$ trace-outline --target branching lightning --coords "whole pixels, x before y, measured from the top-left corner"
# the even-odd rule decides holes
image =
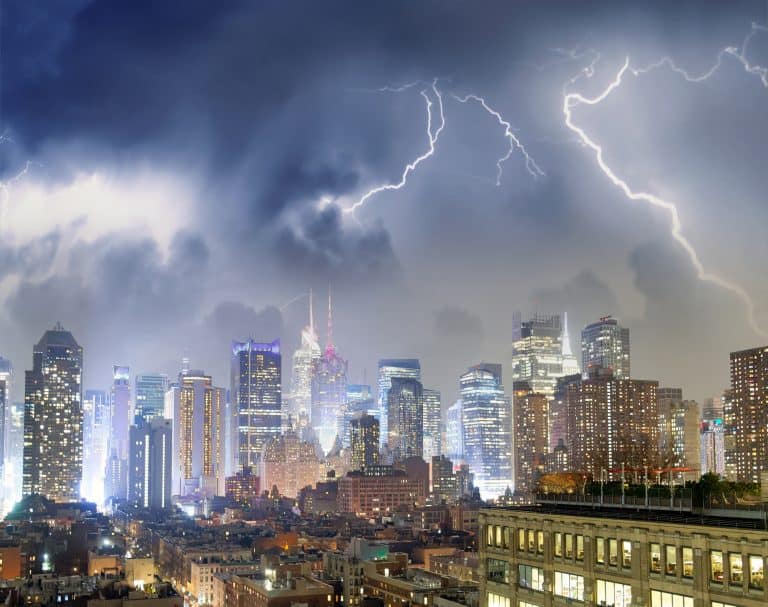
[[[703,82],[712,76],[721,65],[725,56],[731,56],[737,59],[748,73],[758,76],[764,86],[768,88],[768,69],[751,63],[746,56],[747,47],[757,31],[762,31],[767,29],[754,23],[752,29],[740,47],[726,47],[718,53],[715,64],[703,74],[694,76],[676,65],[671,58],[665,57],[655,63],[643,68],[632,68],[627,58],[615,77],[601,93],[590,98],[578,93],[564,91],[563,106],[563,114],[566,127],[577,136],[582,145],[590,149],[594,154],[598,165],[603,174],[631,200],[644,202],[667,212],[670,218],[672,238],[683,248],[695,270],[699,280],[713,284],[736,295],[745,305],[750,326],[757,334],[768,338],[768,332],[760,327],[755,317],[755,304],[748,292],[741,286],[706,270],[694,246],[683,234],[679,211],[675,204],[648,192],[634,190],[606,163],[602,146],[589,136],[583,128],[575,124],[573,117],[573,109],[582,105],[597,106],[610,96],[613,91],[620,87],[627,72],[637,77],[664,66],[666,66],[689,82]],[[566,84],[566,89],[576,83],[581,77],[592,77],[600,54],[595,54],[589,66],[572,78]]]
[[[497,176],[496,185],[500,187],[503,171],[503,163],[507,161],[516,149],[522,153],[525,159],[525,164],[527,172],[535,179],[546,175],[536,162],[529,154],[524,146],[514,132],[509,121],[504,119],[500,113],[488,105],[484,98],[474,94],[470,94],[463,97],[452,95],[455,100],[461,103],[466,103],[470,101],[474,101],[480,104],[486,112],[493,116],[504,129],[504,135],[509,139],[509,148],[505,155],[501,157],[497,160]]]
[[[398,190],[406,185],[409,175],[423,162],[434,155],[437,142],[445,126],[445,119],[442,94],[437,86],[437,78],[432,83],[430,88],[436,98],[434,102],[425,88],[419,92],[426,102],[428,149],[405,167],[399,181],[375,187],[367,192],[351,206],[343,208],[344,214],[350,214],[363,205],[372,197],[384,191]],[[439,122],[437,128],[433,130],[433,120],[432,107],[436,102],[438,110]],[[394,92],[398,92],[414,86],[418,83],[411,83],[402,87],[394,88],[387,87],[382,90],[390,90]]]

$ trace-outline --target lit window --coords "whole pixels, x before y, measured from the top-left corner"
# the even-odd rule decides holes
[[[518,549],[521,551],[525,550],[525,529],[520,528],[522,529],[518,529]]]
[[[629,607],[631,603],[631,586],[598,579],[596,584],[597,596],[597,605],[608,607]]]
[[[741,554],[733,553],[729,553],[730,582],[733,583],[739,584],[743,583],[743,560]]]
[[[605,564],[605,538],[598,537],[595,542],[596,544],[596,563],[601,564]]]
[[[542,531],[537,531],[537,551],[540,555],[544,553],[544,532]]]
[[[757,588],[762,589],[764,586],[764,559],[760,556],[749,555],[749,561],[750,571],[749,586],[752,588]]]
[[[609,539],[609,566],[617,566],[618,562],[618,543],[616,539]]]
[[[528,530],[528,551],[531,552],[535,552],[536,544],[535,538],[535,534],[534,530]]]
[[[693,556],[693,549],[689,547],[682,547],[682,576],[688,578],[692,578],[694,573]]]
[[[543,591],[544,581],[543,569],[526,565],[518,565],[518,583],[520,587],[527,588],[538,591]]]
[[[576,535],[576,559],[580,561],[584,559],[584,535]]]
[[[554,536],[553,542],[554,546],[553,550],[554,556],[558,557],[562,557],[563,553],[562,542],[562,532],[555,532],[553,538]]]
[[[510,607],[510,598],[502,596],[494,593],[488,592],[487,595],[487,603],[488,607]]]
[[[662,591],[652,590],[651,593],[651,607],[693,607],[693,598],[686,596]]]
[[[580,601],[584,601],[584,577],[578,575],[555,571],[554,576],[555,585],[554,594],[569,599]]]
[[[656,543],[650,543],[650,571],[654,573],[661,573],[661,553],[660,544]]]
[[[573,534],[565,534],[565,558],[573,558]]]
[[[722,583],[724,578],[723,557],[722,551],[712,550],[710,552],[710,581],[718,583]]]
[[[676,546],[670,545],[665,545],[665,562],[666,564],[665,571],[667,575],[677,575],[677,551]]]
[[[622,540],[622,567],[627,568],[631,567],[632,555],[632,545],[631,541],[627,540]]]

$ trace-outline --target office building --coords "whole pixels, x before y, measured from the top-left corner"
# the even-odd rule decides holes
[[[104,503],[104,483],[108,453],[111,424],[110,402],[107,392],[103,390],[86,390],[83,401],[84,420],[83,425],[83,481],[80,495],[99,504]]]
[[[7,454],[7,440],[6,436],[9,423],[11,400],[12,367],[10,361],[4,358],[0,357],[0,471],[2,471]]]
[[[547,455],[549,451],[548,434],[548,404],[546,396],[532,392],[529,382],[521,381],[515,381],[513,387],[514,435],[515,457],[515,492],[528,495],[534,491],[539,475],[545,471]]]
[[[370,415],[374,417],[378,420],[379,411],[374,394],[370,385],[364,384],[348,384],[347,389],[347,401],[342,418],[341,443],[344,448],[349,448],[351,445],[351,421],[364,415]]]
[[[388,426],[389,436],[387,441],[395,462],[412,457],[423,457],[423,415],[424,401],[422,384],[417,380],[408,378],[392,377],[390,381],[390,387],[387,393],[388,405]]]
[[[669,388],[659,388],[659,427],[661,463],[666,466],[685,468],[698,472],[700,467],[701,418],[699,406],[696,401],[682,399],[682,390],[677,389],[671,392]]]
[[[173,439],[174,443],[173,462],[173,491],[181,495],[200,495],[204,496],[223,495],[224,491],[225,470],[224,457],[224,418],[226,396],[224,389],[213,386],[212,378],[197,370],[190,370],[185,374],[180,375],[178,389],[168,391],[173,395]]]
[[[233,342],[232,349],[231,383],[231,397],[236,418],[238,442],[238,466],[257,466],[266,443],[280,435],[282,399],[281,392],[281,357],[279,339],[269,343],[259,343],[252,340],[244,342]]]
[[[606,369],[611,371],[616,379],[630,379],[630,338],[629,329],[621,326],[618,321],[610,316],[600,317],[597,322],[588,325],[583,329],[581,337],[582,359],[582,372],[585,378],[589,377],[595,369]]]
[[[291,425],[301,433],[310,422],[312,398],[312,379],[317,364],[322,356],[318,335],[315,331],[313,309],[313,295],[311,290],[309,296],[309,324],[302,330],[300,346],[293,352],[290,396],[286,413],[291,421]]]
[[[446,456],[455,462],[462,462],[464,458],[464,439],[463,416],[463,405],[460,399],[449,407],[446,413],[446,439],[445,452]]]
[[[169,381],[167,375],[161,374],[140,374],[135,377],[135,402],[133,423],[135,423],[140,419],[148,421],[155,417],[163,417],[164,411],[164,399],[169,386]]]
[[[447,503],[452,503],[460,497],[459,488],[459,482],[456,475],[453,470],[454,466],[452,461],[448,457],[442,456],[433,456],[431,459],[431,491],[434,498],[438,503],[444,501]]]
[[[139,415],[136,425],[130,427],[129,465],[127,471],[127,500],[137,507],[154,510],[161,510],[171,507],[172,463],[172,421],[161,417],[153,416],[147,419]]]
[[[701,474],[712,473],[725,477],[725,426],[723,416],[722,397],[705,399],[702,409],[700,433],[700,466]]]
[[[600,478],[603,473],[617,477],[622,467],[640,469],[659,466],[659,420],[657,395],[658,381],[615,379],[608,370],[594,368],[592,377],[569,383],[566,388],[566,400],[568,415],[568,435],[569,463],[573,470],[590,474],[595,478]]]
[[[52,330],[48,330],[34,347],[32,369],[25,373],[25,401],[23,467],[23,495],[38,493],[52,500],[62,502],[79,500],[82,477],[82,379],[83,351],[70,332],[58,324]]]
[[[364,414],[351,420],[350,424],[351,444],[351,470],[360,470],[374,466],[379,465],[380,423],[373,415]]]
[[[556,506],[543,503],[538,506],[481,510],[479,551],[481,604],[487,607],[540,607],[571,604],[622,607],[757,607],[768,603],[765,579],[765,532],[742,518],[712,517],[694,513],[644,509],[633,511],[597,507],[593,504]]]
[[[352,471],[339,479],[337,501],[338,512],[355,514],[372,518],[389,515],[400,508],[412,507],[423,503],[426,495],[424,482],[422,478],[410,475],[403,469],[394,469],[390,466],[380,466],[377,470]]]
[[[513,486],[511,419],[511,402],[504,392],[501,364],[482,363],[472,367],[460,377],[460,392],[462,407],[463,449],[464,460],[474,476],[475,483],[484,498],[494,498],[504,493],[507,488]]]
[[[110,451],[115,453],[120,459],[127,460],[128,454],[129,427],[131,422],[131,413],[132,409],[131,400],[130,373],[129,367],[115,365],[113,369],[113,383],[111,389],[111,410]]]
[[[276,487],[280,495],[293,498],[298,497],[300,490],[309,485],[313,485],[325,476],[325,470],[319,459],[314,444],[301,440],[297,432],[289,430],[279,437],[271,439],[265,446],[264,452],[259,465],[259,476],[262,487],[271,492]]]
[[[726,403],[730,410],[726,412],[726,422],[730,421],[733,440],[731,446],[735,475],[738,481],[759,483],[763,472],[768,472],[768,346],[734,352],[730,353],[730,364],[731,386],[730,403]]]
[[[426,461],[430,461],[432,457],[442,455],[442,415],[441,396],[440,391],[424,387],[423,392],[423,456]]]
[[[553,397],[557,378],[564,375],[563,366],[563,335],[564,331],[560,315],[536,315],[529,320],[520,322],[518,313],[515,317],[515,329],[513,338],[512,377],[513,381],[528,381],[533,392],[545,395],[548,399]]]
[[[388,423],[389,419],[388,414],[388,392],[391,386],[391,378],[396,377],[414,379],[420,382],[421,378],[421,371],[420,364],[418,359],[380,359],[378,367],[378,403],[379,413],[378,418],[380,422],[381,435],[380,439],[383,446],[389,438]]]

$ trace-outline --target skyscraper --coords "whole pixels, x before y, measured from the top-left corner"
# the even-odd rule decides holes
[[[698,470],[700,463],[700,410],[697,401],[683,400],[681,388],[660,387],[658,390],[660,453],[662,457],[662,464],[677,467],[690,467]]]
[[[442,454],[442,419],[441,396],[440,391],[432,389],[424,388],[423,393],[424,402],[423,415],[423,456],[426,461],[431,461],[431,458]]]
[[[337,436],[342,439],[344,415],[347,403],[347,376],[348,362],[339,356],[333,343],[332,326],[332,304],[329,291],[328,312],[328,338],[325,350],[321,358],[316,361],[312,378],[312,401],[311,424],[325,454],[331,450]]]
[[[377,418],[379,412],[378,407],[370,386],[366,384],[348,384],[347,389],[347,401],[342,418],[343,420],[340,431],[342,446],[346,448],[351,446],[351,432],[350,425],[352,420],[366,414],[371,415]]]
[[[155,417],[162,417],[164,409],[164,400],[169,384],[168,376],[164,374],[140,374],[135,377],[135,392],[134,423],[136,423],[140,418],[148,421]]]
[[[566,388],[566,399],[568,415],[569,463],[573,470],[588,473],[598,479],[604,469],[615,476],[620,467],[641,469],[645,466],[655,467],[659,465],[659,420],[657,390],[659,382],[643,380],[615,379],[609,370],[592,368],[592,377],[569,383]]]
[[[423,388],[421,382],[412,378],[392,377],[390,387],[387,394],[388,402],[388,446],[392,452],[395,463],[411,457],[423,457],[423,411],[424,407]]]
[[[733,424],[732,458],[735,465],[736,478],[738,481],[760,483],[762,472],[768,472],[768,346],[730,353],[730,363],[732,412],[729,416]]]
[[[702,474],[709,472],[725,477],[725,426],[723,416],[723,399],[719,397],[705,399],[702,409],[700,435],[700,469]]]
[[[179,491],[181,495],[202,494],[208,496],[223,495],[225,482],[224,445],[223,440],[224,432],[225,393],[224,389],[213,386],[212,378],[201,371],[191,370],[179,377],[179,389],[170,391],[175,398],[173,421],[174,458],[173,467],[173,491]]]
[[[113,382],[111,390],[111,416],[110,451],[115,453],[121,459],[127,460],[131,406],[130,369],[126,366],[113,366]]]
[[[581,337],[582,359],[582,372],[585,378],[589,377],[595,368],[609,369],[616,379],[630,379],[630,336],[629,329],[621,326],[618,321],[610,316],[600,317],[597,322],[588,325],[583,329]]]
[[[110,413],[110,403],[107,393],[103,390],[86,390],[83,402],[84,415],[83,448],[83,483],[81,489],[81,495],[99,504],[104,502],[105,477],[108,454],[108,447],[111,428]]]
[[[470,471],[474,474],[475,484],[486,498],[499,496],[513,483],[512,464],[511,407],[509,398],[504,393],[501,364],[481,363],[472,367],[460,377],[460,389],[462,409],[464,461],[469,465]]]
[[[269,439],[279,437],[281,430],[281,357],[279,339],[269,343],[259,343],[249,339],[245,342],[233,342],[232,348],[231,381],[231,396],[234,412],[237,416],[238,456],[238,467],[248,466],[257,467],[264,447]]]
[[[463,404],[460,398],[449,407],[446,413],[446,438],[445,453],[447,457],[458,464],[464,460],[464,439],[463,416]]]
[[[515,491],[519,493],[528,494],[533,492],[539,475],[545,470],[546,456],[549,451],[548,436],[548,404],[545,395],[532,392],[528,382],[518,381],[513,383],[514,438],[515,454]]]
[[[52,330],[48,330],[34,347],[32,369],[25,373],[24,449],[23,462],[23,495],[39,493],[55,501],[75,501],[79,499],[82,476],[82,375],[83,351],[70,333],[58,323]]]
[[[391,379],[394,377],[409,378],[421,381],[421,373],[420,364],[418,359],[380,359],[378,367],[378,403],[379,413],[378,418],[380,423],[381,433],[381,442],[382,446],[388,439],[388,424],[387,395],[391,385]]]
[[[314,326],[313,303],[313,294],[310,289],[309,298],[309,324],[302,330],[300,346],[294,351],[292,359],[292,370],[290,396],[288,400],[287,414],[292,419],[292,425],[301,431],[310,421],[312,398],[312,380],[316,365],[321,357],[321,350],[318,337]]]
[[[379,459],[380,423],[373,415],[364,414],[358,417],[354,418],[350,421],[351,449],[351,470],[360,470],[378,465]]]
[[[535,315],[531,320],[521,322],[515,329],[512,360],[512,381],[527,381],[533,393],[542,394],[549,398],[553,397],[557,378],[563,376],[563,329],[560,315]]]
[[[7,429],[10,424],[11,388],[12,372],[12,367],[10,361],[4,358],[0,357],[0,472],[3,472],[6,456],[8,455],[7,446]]]
[[[137,416],[137,423],[130,428],[130,440],[128,474],[127,483],[128,487],[127,498],[130,503],[141,508],[159,510],[171,507],[172,459],[172,421],[155,415],[147,419]]]

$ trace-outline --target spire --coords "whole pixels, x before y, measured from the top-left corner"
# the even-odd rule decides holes
[[[329,282],[328,293],[328,315],[327,338],[327,344],[326,349],[333,351],[333,333],[332,310],[332,297],[331,286]]]
[[[314,325],[313,302],[313,291],[310,287],[309,298],[309,325],[311,333],[314,334]]]
[[[564,318],[562,334],[562,355],[571,357],[572,353],[568,329],[568,325],[567,312],[564,313]]]

